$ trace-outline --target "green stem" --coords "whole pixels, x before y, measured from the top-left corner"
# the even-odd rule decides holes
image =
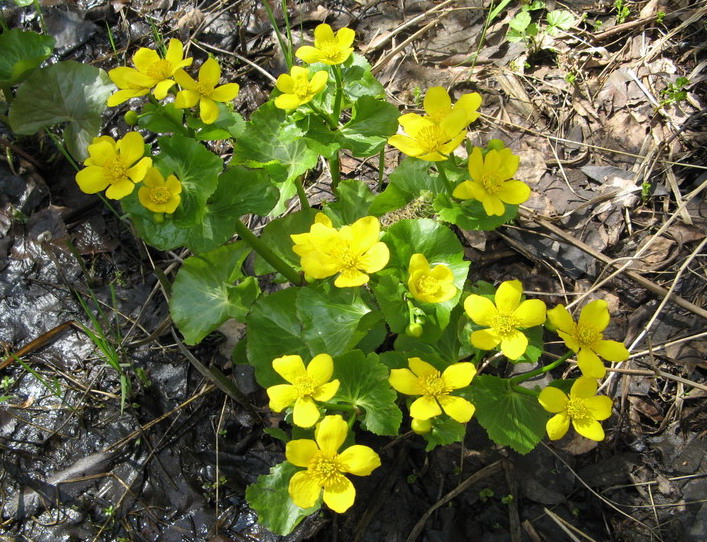
[[[341,404],[325,402],[318,402],[319,405],[329,410],[337,410],[345,412],[358,413],[358,408],[352,405]]]
[[[385,147],[380,150],[379,156],[379,160],[378,169],[379,167],[378,176],[378,188],[379,192],[383,190],[384,177],[385,163]]]
[[[331,117],[324,112],[312,103],[310,102],[308,105],[316,115],[320,118],[325,121],[330,130],[335,131],[337,130],[337,124],[333,121]]]
[[[294,285],[301,285],[302,281],[301,276],[289,265],[270,249],[260,238],[253,234],[247,226],[238,218],[235,222],[235,227],[236,233],[274,268],[280,273],[289,281]]]
[[[537,369],[521,375],[519,375],[510,379],[511,384],[515,384],[534,378],[534,377],[547,372],[555,368],[567,360],[573,353],[572,351],[568,351],[567,353],[555,361],[546,366]]]
[[[64,156],[74,169],[78,172],[80,168],[68,151],[65,147],[64,143],[60,137],[53,133],[47,132],[48,136],[50,137],[58,149]]]
[[[446,175],[446,174],[440,164],[439,166],[438,164],[437,170],[441,179],[442,179],[446,186],[449,194],[448,194],[451,198],[454,188],[454,187],[451,183]]]
[[[340,65],[333,66],[333,70],[336,81],[336,92],[334,105],[333,116],[334,122],[338,125],[341,110],[341,106],[343,94],[343,78]]]
[[[337,195],[337,191],[338,185],[341,179],[340,170],[339,152],[337,149],[333,154],[328,160],[332,182],[331,184],[334,195]]]
[[[302,181],[302,177],[300,176],[295,179],[295,185],[300,203],[300,205],[303,210],[310,209],[312,205],[310,205],[305,191],[303,187]]]
[[[539,393],[521,386],[511,383],[510,385],[512,390],[515,392],[530,396],[537,398],[539,395]]]

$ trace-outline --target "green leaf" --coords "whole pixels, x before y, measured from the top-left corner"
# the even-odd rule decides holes
[[[363,96],[370,96],[376,98],[383,98],[385,94],[384,88],[372,73],[371,67],[366,58],[354,52],[351,63],[343,67],[343,79],[344,95],[351,104]]]
[[[521,33],[525,31],[532,21],[531,16],[527,11],[521,11],[515,15],[513,19],[509,23],[509,28],[518,32]]]
[[[369,211],[373,216],[381,216],[386,213],[399,209],[421,196],[425,192],[434,195],[446,191],[446,187],[439,175],[431,176],[429,162],[409,157],[403,160],[389,176],[389,183],[385,190],[374,199]]]
[[[385,101],[368,96],[363,96],[354,103],[351,120],[342,127],[338,136],[342,147],[351,150],[353,155],[363,157],[375,155],[385,146],[388,138],[397,132],[399,112],[396,107]]]
[[[206,124],[196,117],[190,116],[187,117],[187,125],[191,128],[196,130],[196,138],[201,141],[208,141],[223,140],[240,137],[245,132],[245,122],[243,118],[239,113],[231,111],[223,104],[216,104],[219,106],[220,114],[217,121],[211,124]]]
[[[183,120],[184,115],[183,110],[175,107],[172,103],[164,104],[155,104],[147,103],[143,108],[141,113],[138,118],[138,126],[143,129],[151,131],[155,133],[175,133],[188,136],[188,130],[185,128]]]
[[[369,208],[375,196],[365,182],[356,180],[345,179],[341,181],[337,188],[338,196],[335,202],[325,204],[325,211],[336,227],[351,224],[357,220],[369,215]]]
[[[360,351],[354,350],[334,358],[334,378],[340,379],[340,387],[332,402],[338,401],[362,408],[365,413],[362,423],[363,428],[375,434],[382,435],[397,435],[402,419],[402,413],[396,404],[397,394],[388,382],[389,371],[386,366],[380,363],[377,355],[372,353],[367,356]]]
[[[302,338],[307,345],[312,355],[327,353],[333,356],[340,354],[351,348],[364,336],[367,329],[361,333],[357,333],[360,320],[372,310],[362,301],[357,288],[336,288],[327,281],[299,289],[296,304],[297,315],[302,325]]]
[[[397,275],[397,270],[383,270],[376,275],[376,280],[372,282],[372,287],[376,300],[382,311],[386,321],[392,332],[400,334],[404,332],[409,322],[409,309],[405,297],[408,293],[407,289],[401,282]]]
[[[88,156],[87,147],[98,134],[102,123],[101,115],[105,111],[107,98],[116,89],[104,71],[89,65],[71,61],[64,61],[47,67],[34,71],[18,89],[9,111],[9,121],[12,129],[16,134],[31,135],[43,128],[65,122],[69,123],[64,132],[64,138],[69,152],[77,159],[82,161]]]
[[[294,504],[288,493],[289,482],[293,475],[300,469],[286,461],[271,468],[270,474],[259,476],[257,481],[246,489],[246,499],[249,505],[257,514],[259,523],[274,533],[285,536],[291,533],[304,518],[317,512],[321,506],[321,499],[310,509],[303,509]]]
[[[52,53],[55,42],[52,37],[38,34],[34,32],[27,32],[17,29],[12,29],[0,34],[0,86],[10,87],[18,84],[24,80],[46,60]]]
[[[257,382],[264,388],[283,383],[282,377],[277,374],[272,367],[272,361],[276,358],[285,355],[301,355],[307,364],[310,351],[303,337],[302,326],[294,309],[297,302],[298,288],[289,288],[260,297],[253,306],[246,320],[248,330],[247,335],[247,351],[249,363],[255,368]]]
[[[202,222],[206,209],[206,201],[216,189],[219,175],[223,168],[223,161],[195,140],[177,135],[160,137],[159,142],[160,153],[155,157],[154,164],[165,173],[173,173],[182,184],[181,202],[174,214],[173,218],[175,225],[182,227],[189,227]]]
[[[513,391],[509,385],[508,380],[489,375],[482,375],[475,378],[470,386],[472,401],[476,408],[475,416],[488,433],[490,438],[497,444],[501,446],[509,446],[519,453],[525,454],[533,450],[545,434],[545,425],[549,416],[539,403],[536,397]]]
[[[563,10],[555,10],[547,13],[546,19],[551,28],[548,29],[551,34],[553,34],[553,29],[558,28],[564,30],[568,30],[575,24],[575,18],[570,11]]]
[[[431,431],[423,435],[427,443],[425,450],[429,452],[438,446],[442,446],[463,441],[466,433],[466,425],[458,422],[446,416],[440,416],[432,419],[432,427]]]
[[[299,268],[300,264],[300,258],[292,251],[293,243],[289,235],[308,232],[314,221],[316,215],[319,211],[315,209],[306,209],[288,215],[272,221],[265,227],[261,236],[261,240],[274,252],[290,265]],[[262,258],[256,256],[256,273],[259,275],[271,273],[274,271]]]
[[[241,166],[232,166],[219,176],[217,189],[209,199],[208,204],[209,214],[220,219],[231,223],[237,218],[246,214],[267,215],[277,202],[279,197],[279,192],[265,171],[251,169]]]
[[[446,194],[440,194],[435,198],[434,207],[437,212],[440,219],[444,221],[449,222],[467,230],[481,230],[488,231],[493,230],[515,218],[518,212],[518,205],[505,204],[505,213],[500,216],[491,216],[487,215],[480,201],[474,200],[470,200],[458,201],[451,198]]]
[[[238,284],[233,284],[243,277],[241,269],[243,262],[251,250],[246,244],[240,242],[224,246],[212,251],[186,259],[178,272],[172,287],[172,296],[169,304],[171,317],[184,337],[186,343],[192,345],[197,344],[229,318],[234,318],[243,322],[251,306],[260,292],[258,285],[253,277],[247,277]]]

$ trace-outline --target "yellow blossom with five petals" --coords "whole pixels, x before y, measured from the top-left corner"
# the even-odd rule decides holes
[[[445,413],[458,422],[464,423],[470,420],[475,410],[474,405],[462,397],[451,395],[452,391],[466,387],[470,384],[476,373],[476,369],[473,364],[466,362],[454,363],[441,372],[427,362],[417,357],[408,358],[409,369],[392,369],[389,378],[390,385],[397,391],[406,395],[421,396],[410,405],[410,414],[418,429],[424,429],[428,425],[421,422]]]
[[[466,136],[467,132],[465,128],[468,124],[466,111],[459,109],[453,111],[447,115],[438,123],[431,118],[413,113],[404,114],[397,119],[405,134],[394,134],[388,139],[388,143],[407,155],[427,161],[444,161],[459,146]]]
[[[548,386],[541,391],[538,399],[543,408],[549,412],[555,414],[546,424],[546,429],[550,440],[557,440],[563,437],[567,432],[571,423],[574,428],[580,435],[595,441],[602,441],[605,436],[603,428],[599,422],[610,417],[613,403],[610,397],[596,395],[597,389],[597,380],[590,377],[582,376],[575,381],[568,396],[562,391],[556,387]]]
[[[450,95],[444,87],[439,86],[429,88],[426,93],[423,102],[423,106],[426,116],[438,124],[445,118],[455,111],[464,111],[467,125],[476,120],[480,116],[477,111],[481,104],[482,99],[479,93],[470,93],[462,95],[453,106]]]
[[[209,58],[201,66],[198,73],[198,81],[195,80],[183,70],[178,70],[175,74],[175,79],[183,89],[177,93],[174,106],[181,109],[194,107],[199,103],[200,117],[205,124],[212,124],[218,119],[219,111],[216,102],[226,103],[235,99],[239,91],[239,85],[235,83],[228,83],[217,87],[221,76],[221,68],[215,59]]]
[[[174,212],[178,206],[181,200],[180,194],[182,190],[181,182],[172,173],[165,180],[159,169],[152,167],[147,172],[143,180],[143,184],[138,191],[138,198],[141,204],[149,210],[156,213],[166,213],[170,214]]]
[[[132,60],[135,68],[125,67],[120,67],[110,70],[108,74],[112,81],[118,86],[119,90],[108,98],[108,106],[112,107],[120,104],[131,98],[145,95],[154,88],[154,96],[159,100],[164,99],[175,82],[173,78],[178,69],[191,65],[193,58],[183,58],[184,52],[182,43],[176,39],[170,39],[165,58],[161,58],[154,50],[147,48],[141,48],[133,55]]]
[[[107,189],[105,194],[107,198],[119,200],[130,194],[134,190],[135,184],[143,180],[148,170],[152,165],[152,158],[144,157],[145,145],[142,135],[137,132],[129,132],[124,137],[117,141],[109,136],[102,136],[95,138],[87,148],[89,156],[84,162],[85,168],[76,173],[76,181],[82,191],[91,194]]]
[[[530,188],[523,182],[512,179],[518,169],[519,157],[513,154],[511,150],[507,148],[490,150],[484,158],[481,148],[475,146],[468,160],[468,168],[471,179],[462,182],[453,191],[453,197],[461,199],[474,199],[481,202],[486,213],[490,216],[502,216],[505,212],[505,203],[517,205],[526,201],[530,196]]]
[[[306,428],[314,426],[319,419],[320,413],[315,401],[328,401],[336,394],[340,383],[338,379],[330,381],[333,371],[333,360],[329,354],[319,354],[312,359],[306,368],[301,357],[297,355],[286,355],[276,359],[272,363],[274,370],[289,383],[269,387],[266,391],[270,399],[269,407],[275,412],[279,412],[294,404],[293,419],[295,425]]]
[[[408,288],[413,297],[423,302],[432,303],[441,303],[447,301],[456,295],[457,289],[453,282],[454,278],[452,272],[446,265],[440,264],[432,268],[424,255],[419,253],[411,255],[408,269],[409,273],[408,284]]]
[[[293,66],[288,74],[284,73],[279,76],[276,82],[276,87],[283,93],[276,97],[274,102],[276,107],[286,110],[293,110],[310,101],[325,88],[328,80],[328,73],[322,70],[317,72],[310,78],[310,73],[308,69],[298,66]]]
[[[348,425],[340,415],[325,416],[315,429],[315,440],[305,439],[292,440],[286,444],[286,460],[294,465],[307,468],[294,474],[289,483],[288,492],[294,503],[301,508],[309,508],[314,506],[322,493],[324,503],[335,512],[342,513],[349,509],[354,503],[356,492],[352,483],[344,474],[348,473],[358,476],[367,476],[381,464],[380,458],[369,446],[353,445],[339,452],[348,434]]]
[[[301,257],[301,266],[306,275],[314,279],[323,279],[338,274],[334,285],[339,288],[360,286],[368,282],[370,273],[380,271],[388,262],[390,254],[387,245],[379,240],[380,232],[380,224],[377,218],[372,216],[364,217],[337,230],[326,215],[319,213],[308,233],[290,235],[294,243],[293,251]]]
[[[603,378],[606,373],[606,369],[599,357],[615,362],[625,361],[630,355],[628,350],[621,342],[603,339],[603,332],[609,324],[610,318],[606,300],[595,300],[584,306],[576,324],[568,311],[563,305],[559,305],[548,311],[547,316],[549,321],[556,329],[558,334],[563,340],[568,348],[576,353],[578,365],[583,375],[595,378]]]
[[[492,350],[500,344],[501,351],[509,360],[516,360],[524,354],[528,346],[528,339],[521,330],[543,324],[546,319],[546,307],[544,302],[536,299],[520,301],[523,291],[521,282],[516,280],[501,282],[496,292],[494,298],[495,303],[485,297],[474,294],[467,297],[464,302],[465,310],[470,319],[477,324],[488,328],[473,331],[470,337],[471,342],[474,347],[484,350]]]
[[[330,25],[326,24],[320,24],[315,28],[314,35],[314,46],[303,46],[298,49],[295,54],[300,59],[309,64],[320,62],[329,65],[336,65],[341,64],[347,60],[353,52],[352,44],[355,38],[355,33],[352,29],[345,27],[338,30],[335,35]]]

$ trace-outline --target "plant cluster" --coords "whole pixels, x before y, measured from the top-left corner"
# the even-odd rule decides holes
[[[579,434],[596,441],[605,438],[600,422],[611,415],[612,399],[596,395],[598,380],[605,376],[604,360],[618,363],[629,356],[623,344],[602,337],[610,321],[607,303],[596,299],[583,307],[576,321],[562,304],[548,310],[541,299],[526,299],[521,281],[469,284],[469,265],[454,229],[491,230],[513,219],[531,189],[516,177],[520,159],[499,139],[480,147],[467,144],[468,127],[478,119],[482,98],[478,93],[463,94],[455,103],[442,86],[426,90],[421,111],[401,113],[388,102],[366,59],[353,52],[354,30],[318,25],[312,43],[294,52],[300,62],[278,78],[270,99],[245,120],[232,109],[239,85],[222,81],[218,61],[205,59],[194,78],[194,63],[178,40],[171,40],[164,56],[143,47],[132,56],[132,67],[116,67],[107,74],[115,86],[102,98],[111,108],[140,97],[127,117],[141,130],[159,135],[151,146],[136,128],[117,141],[108,136],[96,136],[74,155],[84,164],[75,177],[81,190],[119,200],[125,216],[148,244],[164,251],[186,246],[194,255],[184,261],[171,286],[170,313],[187,344],[195,345],[231,317],[246,324],[246,334],[233,353],[234,362],[251,364],[274,412],[284,412],[292,433],[272,429],[271,434],[286,441],[285,460],[247,489],[246,496],[264,526],[284,535],[324,504],[336,512],[345,512],[355,502],[355,488],[348,475],[367,476],[382,463],[373,448],[355,442],[364,432],[392,437],[409,427],[424,438],[428,449],[463,440],[467,422],[475,417],[496,443],[526,454],[545,436],[561,439],[572,425]],[[407,156],[389,175],[384,191],[375,191],[358,179],[341,180],[338,155],[343,151],[362,158],[380,155],[389,143]],[[301,182],[323,157],[328,162],[334,199],[313,210]],[[574,354],[582,377],[555,381],[541,391],[527,381],[564,363]],[[506,378],[489,373],[504,360],[537,364],[537,369]],[[561,337],[567,353],[546,365],[544,335]],[[227,140],[234,150],[227,164],[203,142]],[[246,214],[270,219],[257,237],[242,220]],[[260,289],[266,279],[288,285],[275,291]],[[297,195],[301,210],[287,214],[286,204]],[[242,264],[251,255],[250,274]]]

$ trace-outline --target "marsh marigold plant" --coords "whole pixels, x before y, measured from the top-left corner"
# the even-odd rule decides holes
[[[309,64],[312,64],[320,62],[329,65],[338,65],[343,63],[350,57],[353,52],[353,47],[351,47],[355,38],[355,31],[346,27],[339,29],[335,34],[329,24],[320,24],[315,28],[314,35],[314,46],[303,46],[298,49],[295,54],[298,58]]]
[[[595,300],[584,306],[576,323],[568,311],[563,305],[559,305],[548,311],[547,315],[549,321],[568,348],[577,354],[577,363],[583,375],[595,378],[603,378],[606,373],[606,369],[600,358],[615,362],[625,361],[630,355],[626,347],[618,341],[603,339],[603,332],[609,324],[610,320],[606,300]]]
[[[312,359],[306,368],[301,357],[297,355],[288,355],[275,359],[272,364],[275,371],[289,383],[268,387],[267,392],[270,399],[270,408],[276,412],[280,412],[286,408],[293,405],[293,420],[295,425],[306,428],[314,426],[319,419],[320,413],[316,402],[329,401],[336,393],[340,384],[338,379],[331,380],[333,372],[333,360],[329,354],[319,354]]]
[[[178,70],[174,75],[175,79],[183,89],[177,93],[174,104],[178,108],[190,108],[199,105],[199,111],[200,119],[206,124],[212,124],[218,119],[219,113],[217,102],[224,103],[231,102],[238,94],[240,86],[236,83],[228,83],[218,86],[221,76],[221,68],[215,59],[209,58],[201,66],[198,73],[198,81],[194,79],[182,69]]]
[[[343,444],[348,433],[348,425],[340,415],[325,416],[315,429],[315,440],[304,439],[292,440],[286,444],[286,460],[292,464],[307,469],[295,473],[289,483],[289,494],[294,503],[301,508],[310,508],[316,503],[322,493],[324,503],[335,512],[342,513],[349,509],[354,503],[356,492],[352,483],[345,475],[367,476],[381,464],[379,456],[368,446],[358,445],[351,446],[339,453],[339,449]]]
[[[509,360],[516,360],[524,354],[528,346],[528,339],[522,330],[543,324],[546,319],[546,307],[543,301],[534,299],[521,301],[523,291],[521,282],[516,280],[501,282],[496,292],[494,298],[495,303],[483,296],[472,294],[465,299],[464,306],[466,313],[473,322],[486,328],[478,330],[472,332],[470,339],[473,346],[482,350],[492,350],[500,344],[501,351]]]

